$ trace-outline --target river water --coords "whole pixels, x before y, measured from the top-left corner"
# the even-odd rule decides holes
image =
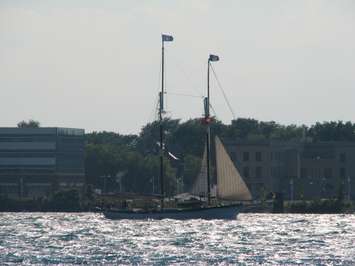
[[[283,264],[294,265],[314,264],[321,265],[355,265],[355,215],[317,215],[285,214],[239,214],[235,221],[205,221],[201,220],[181,221],[170,220],[154,221],[113,221],[105,219],[101,214],[85,213],[0,213],[0,265],[23,264],[112,264],[159,265],[224,264],[252,265],[256,264],[277,265]]]

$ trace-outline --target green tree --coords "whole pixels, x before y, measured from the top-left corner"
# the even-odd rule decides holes
[[[170,140],[169,147],[174,147],[173,150],[179,155],[183,154],[182,158],[186,154],[201,155],[205,141],[206,128],[202,123],[200,119],[192,119],[180,124],[179,125],[174,132]]]
[[[23,120],[18,123],[17,126],[17,127],[22,128],[39,128],[40,126],[40,122],[30,119],[31,120],[25,121]]]
[[[332,121],[328,122],[325,122],[321,123],[317,122],[316,124],[311,126],[309,132],[310,137],[312,137],[314,141],[355,141],[355,125],[353,124],[349,121],[345,123],[342,121]]]
[[[80,205],[80,196],[78,191],[74,189],[71,190],[59,191],[55,193],[52,195],[47,203],[46,209],[52,211],[79,211],[81,206]]]
[[[104,132],[93,132],[85,135],[86,141],[91,144],[108,144],[116,146],[124,146],[134,148],[136,144],[138,136],[130,134],[131,135],[122,135],[118,133],[110,132],[102,131]]]
[[[148,124],[143,127],[141,131],[137,140],[137,149],[143,154],[154,153],[158,153],[159,149],[160,131],[160,125],[159,121],[155,121]],[[165,145],[169,145],[171,137],[177,129],[179,124],[179,120],[176,120],[167,118],[163,120],[164,140]]]
[[[184,172],[183,179],[185,187],[185,188],[189,190],[192,186],[196,179],[199,173],[201,168],[202,156],[195,156],[189,154],[185,156],[184,161]]]
[[[139,135],[123,135],[111,132],[95,132],[86,135],[87,144],[85,151],[86,175],[89,185],[102,186],[102,176],[109,176],[110,188],[115,189],[117,173],[121,173],[121,180],[126,190],[139,193],[149,193],[153,191],[152,182],[154,177],[154,192],[160,192],[159,179],[160,174],[159,157],[159,139],[160,131],[159,122],[153,122],[144,126]],[[317,123],[311,127],[292,125],[282,125],[272,121],[260,121],[248,118],[240,118],[227,125],[216,119],[211,125],[212,141],[215,134],[226,140],[242,139],[252,141],[263,141],[273,139],[288,141],[289,140],[299,140],[305,136],[316,141],[325,141],[338,140],[355,141],[355,126],[350,122],[329,122]],[[164,136],[164,156],[171,152],[178,157],[180,161],[170,161],[167,156],[164,160],[164,171],[166,190],[170,195],[175,189],[177,172],[183,180],[187,188],[191,187],[200,169],[202,155],[206,140],[206,126],[198,119],[191,119],[183,122],[173,119],[163,119]],[[214,144],[211,153],[213,155]]]

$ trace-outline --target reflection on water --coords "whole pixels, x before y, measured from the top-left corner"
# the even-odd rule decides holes
[[[200,220],[188,221],[165,220],[161,221],[113,221],[105,219],[102,215],[89,213],[0,213],[0,264],[9,263],[40,264],[48,263],[89,264],[101,263],[118,264],[205,264],[223,263],[254,264],[260,263],[273,265],[282,264],[344,264],[351,265],[355,264],[355,215],[312,215],[290,214],[240,214],[236,221],[204,221]]]

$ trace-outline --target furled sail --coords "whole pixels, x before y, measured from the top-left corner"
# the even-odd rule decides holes
[[[207,197],[207,177],[206,179],[207,173],[207,146],[205,146],[205,147],[201,164],[201,169],[192,187],[191,194],[195,195],[196,196]]]
[[[232,200],[252,200],[252,196],[248,188],[225,149],[220,139],[216,135],[215,139],[216,151],[217,177],[217,196],[219,199]]]

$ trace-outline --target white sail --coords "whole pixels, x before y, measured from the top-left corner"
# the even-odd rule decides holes
[[[198,196],[207,197],[207,152],[207,148],[205,145],[205,147],[201,164],[201,169],[192,187],[191,194]]]
[[[215,139],[216,151],[217,177],[217,196],[219,199],[232,200],[251,200],[252,196],[248,188],[234,164],[227,153],[220,139],[216,135]]]

